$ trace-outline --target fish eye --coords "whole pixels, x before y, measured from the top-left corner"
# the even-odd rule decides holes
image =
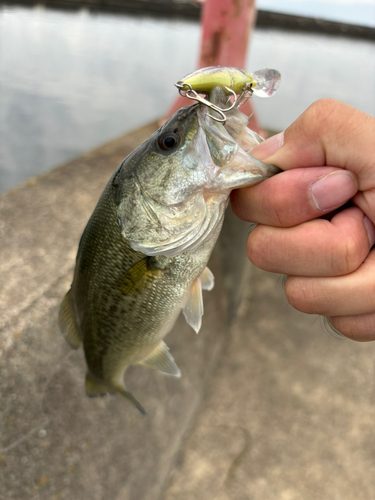
[[[159,137],[158,142],[159,147],[164,150],[170,150],[174,148],[179,144],[180,140],[179,135],[175,132],[166,132]]]

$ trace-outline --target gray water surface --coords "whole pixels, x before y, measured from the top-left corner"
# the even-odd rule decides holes
[[[137,127],[163,116],[177,95],[174,82],[195,69],[199,49],[200,27],[198,23],[181,20],[166,20],[144,16],[95,15],[84,11],[74,12],[61,12],[36,8],[32,9],[3,7],[0,11],[0,191],[4,191]],[[375,116],[375,45],[369,42],[309,34],[288,33],[271,30],[255,30],[251,41],[246,70],[252,71],[266,67],[273,67],[282,72],[282,84],[277,95],[269,100],[253,99],[262,127],[274,130],[283,130],[313,101],[322,97],[336,97]]]

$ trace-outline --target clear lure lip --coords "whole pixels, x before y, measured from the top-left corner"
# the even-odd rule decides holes
[[[255,81],[256,81],[256,85],[253,89],[253,93],[258,97],[265,98],[272,97],[277,91],[280,85],[281,79],[281,74],[277,70],[265,68],[265,69],[257,71],[252,75]]]

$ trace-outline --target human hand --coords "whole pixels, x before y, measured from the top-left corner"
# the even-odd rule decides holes
[[[252,154],[266,163],[272,163],[281,168],[283,172],[255,186],[234,191],[231,200],[234,213],[244,220],[259,223],[248,238],[247,255],[255,265],[265,270],[287,275],[285,293],[291,305],[302,312],[325,315],[333,327],[346,336],[359,341],[375,340],[375,249],[369,251],[375,242],[375,118],[343,103],[330,99],[322,99],[311,105],[284,133],[271,138],[255,148]],[[320,218],[341,207],[350,200],[353,206],[342,208],[327,220]]]

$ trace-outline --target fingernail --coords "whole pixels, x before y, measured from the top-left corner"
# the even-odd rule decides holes
[[[368,236],[370,244],[370,249],[375,243],[375,229],[374,225],[371,221],[366,215],[364,218],[364,223]]]
[[[315,182],[311,187],[311,191],[313,199],[318,209],[323,210],[333,209],[338,207],[347,202],[357,191],[357,186],[356,177],[351,172],[343,170],[337,170]]]
[[[257,146],[254,149],[251,154],[253,156],[260,160],[267,158],[273,154],[283,145],[284,141],[284,132],[275,135],[267,139]]]

